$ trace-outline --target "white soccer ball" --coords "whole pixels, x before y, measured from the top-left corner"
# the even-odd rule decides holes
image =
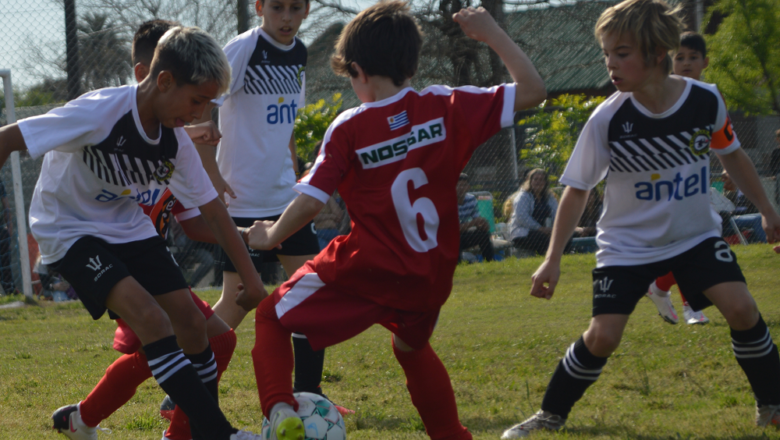
[[[299,406],[297,413],[303,423],[305,430],[305,440],[346,440],[346,435],[345,425],[341,415],[332,402],[325,398],[313,393],[302,392],[294,394]],[[271,425],[265,417],[262,423],[262,437],[265,439],[272,439]]]

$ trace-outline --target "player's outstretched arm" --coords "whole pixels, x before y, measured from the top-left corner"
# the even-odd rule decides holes
[[[457,22],[468,37],[488,44],[499,56],[504,63],[511,76],[517,85],[514,110],[518,111],[538,105],[546,99],[547,93],[542,79],[528,57],[516,43],[498,25],[490,14],[482,7],[475,9],[471,7],[464,9],[453,15],[453,20]]]
[[[0,168],[5,163],[10,155],[14,151],[22,151],[27,149],[27,147],[20,129],[16,123],[0,128]]]
[[[768,242],[772,243],[780,241],[780,216],[774,209],[765,191],[752,161],[742,148],[738,148],[733,152],[719,157],[723,165],[736,185],[758,209],[762,216],[762,225],[766,233]]]
[[[199,207],[202,216],[212,231],[217,241],[234,264],[243,284],[243,290],[237,293],[236,303],[247,311],[254,309],[268,295],[256,270],[235,224],[229,215],[225,206],[219,199],[216,198],[206,204]]]
[[[541,298],[550,299],[553,294],[560,275],[560,262],[564,249],[585,209],[587,202],[589,191],[568,187],[564,191],[556,216],[545,260],[532,277],[531,295]]]
[[[269,250],[277,247],[280,243],[310,222],[321,211],[325,204],[319,200],[305,194],[301,194],[287,207],[277,222],[266,221],[256,221],[253,226],[246,230],[243,234],[245,240],[251,249],[265,250]]]

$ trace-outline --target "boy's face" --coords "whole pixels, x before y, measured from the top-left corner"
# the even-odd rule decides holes
[[[702,71],[708,66],[708,58],[702,56],[701,52],[684,46],[681,46],[679,50],[673,57],[673,70],[674,74],[698,80],[700,80]]]
[[[638,45],[631,34],[620,35],[613,32],[600,37],[606,66],[609,72],[610,78],[614,86],[621,92],[628,92],[637,90],[649,81],[655,68],[659,68],[657,64],[653,67],[647,66],[643,55]],[[661,55],[659,61],[664,57]]]
[[[158,78],[158,87],[160,92],[159,99],[156,103],[156,115],[162,125],[168,128],[181,127],[201,117],[208,103],[217,97],[219,87],[215,79],[198,85],[186,84],[178,86],[168,71],[163,71]]]
[[[301,25],[303,20],[308,16],[310,4],[304,0],[258,0],[256,3],[256,12],[258,16],[263,18],[262,29],[275,40],[280,43],[286,45],[291,44]]]

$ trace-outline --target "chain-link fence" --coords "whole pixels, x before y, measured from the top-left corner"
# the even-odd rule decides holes
[[[14,86],[16,119],[20,119],[45,112],[88,90],[133,83],[130,49],[132,34],[140,23],[151,18],[175,19],[186,25],[197,25],[213,34],[222,45],[235,35],[248,9],[247,0],[167,0],[145,1],[123,0],[7,0],[0,3],[0,67],[10,70]],[[490,238],[496,258],[544,253],[545,234],[552,220],[553,207],[529,213],[539,230],[513,242],[512,214],[518,190],[532,168],[544,168],[555,200],[562,192],[557,183],[571,145],[546,140],[541,130],[557,130],[566,143],[572,144],[592,108],[582,102],[579,116],[567,112],[568,104],[548,104],[542,114],[532,109],[516,116],[525,123],[502,131],[479,148],[465,170],[478,213],[486,222],[466,229],[479,232],[473,240],[464,240],[464,259],[483,260],[488,252],[483,237]],[[551,98],[572,94],[593,97],[605,97],[613,92],[592,30],[597,18],[613,0],[523,0],[508,2],[483,0],[480,4],[486,7],[531,58],[545,81]],[[426,37],[419,72],[412,81],[418,90],[430,84],[489,86],[510,79],[497,56],[483,44],[467,39],[449,17],[466,2],[442,1],[412,3]],[[308,103],[342,94],[342,110],[359,104],[347,79],[335,76],[329,66],[329,57],[344,22],[371,1],[357,0],[352,6],[343,2],[312,2],[312,14],[302,29],[309,51],[306,79]],[[777,144],[774,133],[780,126],[779,116],[749,117],[733,112],[734,127],[744,147],[756,165],[769,196],[777,204],[777,180],[771,167],[771,155]],[[17,205],[11,194],[12,181],[8,163],[0,173],[8,197],[1,199],[4,212],[0,226],[0,282],[4,291],[22,290],[22,275],[16,219]],[[175,226],[170,233],[170,246],[190,282],[196,286],[221,285],[221,275],[212,265],[219,255],[216,246],[191,241]],[[600,212],[601,202],[596,195],[590,203],[569,251],[588,252],[595,251],[594,224]],[[27,211],[42,162],[21,154],[23,207]],[[727,230],[733,242],[750,241],[760,235],[744,224]],[[690,5],[709,6],[710,0],[679,0],[700,20],[704,12]],[[712,160],[713,186],[723,191],[720,162]],[[278,282],[284,274],[273,265],[266,270],[265,281]],[[558,116],[560,124],[544,124],[539,114]],[[8,115],[3,94],[0,124],[6,124]],[[38,248],[30,237],[30,250],[33,261]],[[30,231],[21,231],[24,240]],[[258,24],[254,17],[249,26]]]

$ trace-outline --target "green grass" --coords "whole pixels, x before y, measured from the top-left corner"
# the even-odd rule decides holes
[[[552,372],[565,350],[586,329],[590,316],[592,255],[566,257],[562,267],[563,276],[552,302],[529,297],[530,277],[541,259],[526,259],[458,267],[453,292],[443,311],[431,343],[450,371],[462,421],[478,439],[498,439],[502,430],[537,411]],[[765,431],[753,426],[754,403],[748,383],[732,355],[727,324],[715,309],[706,310],[712,322],[706,326],[667,325],[657,315],[652,303],[643,299],[632,316],[621,347],[609,361],[600,379],[574,408],[565,432],[539,435],[535,438],[598,439],[737,439],[780,438],[776,431]],[[111,348],[114,324],[106,318],[93,322],[79,303],[0,311],[0,439],[55,439],[49,416],[58,407],[84,398],[117,355]],[[362,335],[327,351],[323,387],[333,400],[358,412],[346,419],[349,439],[426,439],[424,428],[407,394],[402,371],[392,355],[389,332],[376,326]],[[255,333],[250,316],[238,330],[238,348],[221,384],[221,404],[229,419],[238,427],[259,430],[261,420],[250,356]],[[776,340],[780,339],[780,301],[777,290],[780,259],[768,245],[734,247],[751,289]],[[145,382],[131,401],[102,424],[114,434],[99,434],[100,439],[159,439],[165,426],[156,409],[164,394],[153,381]],[[219,292],[208,291],[201,296],[213,303]],[[680,311],[679,295],[673,298]]]

